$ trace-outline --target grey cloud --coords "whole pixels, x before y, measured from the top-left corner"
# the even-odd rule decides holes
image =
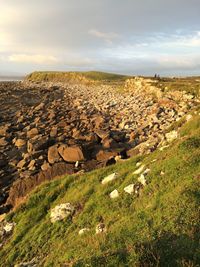
[[[173,35],[186,36],[200,30],[200,16],[199,16],[200,4],[199,0],[139,0],[34,0],[1,0],[1,8],[0,13],[10,9],[15,11],[15,15],[6,22],[2,20],[0,23],[1,30],[11,36],[11,41],[3,45],[0,40],[1,65],[0,70],[11,68],[12,69],[17,68],[24,72],[30,71],[43,68],[65,69],[70,68],[110,70],[129,73],[137,72],[144,73],[150,72],[155,69],[168,73],[170,70],[175,72],[179,70],[179,65],[175,69],[172,61],[171,67],[165,64],[161,64],[157,62],[157,58],[149,57],[145,57],[146,54],[154,54],[153,48],[149,49],[149,45],[160,42],[162,47],[162,42],[169,37],[173,39]],[[43,57],[58,59],[53,66],[37,64],[37,60]],[[15,59],[26,59],[25,62],[6,62],[5,57],[16,55]],[[169,55],[176,52],[180,48],[172,47],[169,51],[165,45],[161,52],[166,49],[166,54]],[[200,67],[195,61],[192,69],[188,67],[188,73]],[[35,54],[36,59],[29,63],[26,60],[33,58]],[[130,56],[137,53],[139,57]],[[132,46],[132,50],[128,51],[129,46]],[[156,45],[155,50],[160,48]],[[182,54],[186,53],[183,49]]]

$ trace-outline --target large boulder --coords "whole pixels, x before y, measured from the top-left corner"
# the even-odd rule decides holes
[[[37,134],[38,136],[38,132],[39,133],[37,128],[33,128],[27,132],[27,137],[31,139],[32,138],[36,136]]]
[[[51,164],[53,164],[59,161],[60,160],[60,156],[58,152],[58,146],[56,145],[49,147],[48,152],[48,162]]]
[[[113,173],[109,175],[103,179],[101,183],[103,184],[103,185],[113,181],[117,178],[117,174],[115,173]]]
[[[60,221],[71,216],[72,216],[75,211],[75,210],[74,206],[69,203],[64,203],[59,205],[58,205],[54,208],[51,210],[50,218],[52,223],[54,223],[58,221]]]
[[[17,139],[15,143],[15,146],[19,148],[25,145],[26,143],[26,141],[22,139]]]
[[[82,148],[79,146],[68,147],[67,145],[61,145],[58,149],[58,151],[61,157],[67,162],[71,162],[84,161],[85,159],[85,158]]]
[[[68,174],[72,174],[74,173],[73,166],[69,164],[63,162],[59,162],[61,163],[56,163],[51,167],[49,167],[46,171],[42,171],[32,177],[30,174],[25,177],[23,175],[23,179],[17,179],[13,184],[9,192],[9,196],[7,200],[7,204],[14,206],[22,199],[31,191],[37,186],[46,181],[49,181],[58,177]]]
[[[118,152],[116,151],[108,151],[101,149],[103,150],[98,151],[98,153],[96,155],[96,159],[99,161],[106,161],[112,158],[113,158],[118,155]]]

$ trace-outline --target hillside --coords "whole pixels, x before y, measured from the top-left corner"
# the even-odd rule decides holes
[[[123,75],[101,72],[94,71],[84,72],[55,72],[51,71],[53,72],[34,72],[26,76],[26,80],[31,81],[43,81],[48,82],[46,81],[55,82],[76,82],[87,83],[109,81],[109,82],[118,81],[123,81],[128,77],[124,75]]]
[[[0,266],[12,266],[17,263],[24,262],[31,262],[30,265],[17,265],[21,266],[200,266],[200,246],[199,239],[200,227],[199,218],[200,196],[199,192],[200,180],[200,120],[199,109],[188,122],[174,123],[174,129],[183,124],[178,130],[178,139],[166,146],[146,156],[136,157],[105,168],[93,171],[89,173],[72,175],[43,185],[36,189],[30,196],[28,201],[7,216],[7,221],[16,223],[13,233],[7,241],[0,253]],[[138,181],[138,175],[132,173],[139,168],[137,162],[142,162],[149,171],[145,177],[147,183],[144,188],[140,187],[138,194],[129,194],[123,191],[125,187]],[[50,221],[51,210],[57,205],[70,202],[76,211],[70,217],[54,223]],[[106,184],[101,184],[102,179],[114,172],[118,174],[115,180]],[[109,195],[116,188],[120,196],[112,200]],[[102,233],[96,234],[95,229],[100,222],[102,226]],[[80,236],[79,231],[84,228],[88,229]]]

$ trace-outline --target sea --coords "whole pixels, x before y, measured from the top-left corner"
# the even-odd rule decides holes
[[[19,81],[23,80],[24,77],[16,76],[0,76],[0,82],[13,81]]]

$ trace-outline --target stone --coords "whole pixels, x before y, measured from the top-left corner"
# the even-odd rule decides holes
[[[27,137],[31,139],[32,138],[36,136],[37,134],[38,136],[38,132],[39,133],[37,128],[34,128],[30,130],[27,132]]]
[[[95,131],[95,132],[97,135],[98,136],[102,139],[109,138],[110,134],[108,131],[98,130]]]
[[[60,158],[60,156],[58,152],[58,145],[54,145],[54,146],[49,147],[48,152],[48,162],[51,164],[55,164],[53,163],[59,162]]]
[[[111,138],[106,138],[102,140],[102,144],[104,148],[112,148],[116,147],[116,142]]]
[[[126,186],[124,189],[125,192],[129,194],[133,194],[134,192],[134,184],[129,184],[131,185]]]
[[[99,223],[96,227],[96,234],[98,234],[107,232],[107,231],[106,227],[104,223]]]
[[[193,116],[190,114],[189,113],[186,117],[186,120],[187,122],[191,120]]]
[[[6,125],[4,126],[0,126],[0,136],[5,137],[3,136],[7,136],[6,135],[8,128]]]
[[[4,230],[6,234],[10,234],[13,230],[16,224],[14,223],[10,223],[8,222],[4,225],[3,230]]]
[[[67,145],[61,145],[58,149],[58,151],[61,157],[67,162],[74,162],[74,163],[78,161],[84,161],[85,159],[82,148],[79,146],[68,147]]]
[[[142,162],[137,162],[136,165],[136,167],[140,167],[142,164]]]
[[[141,165],[138,169],[133,172],[133,174],[138,175],[139,174],[144,170],[145,166],[146,165]]]
[[[115,180],[117,178],[117,174],[115,173],[113,173],[109,175],[103,179],[101,183],[103,184],[103,185]]]
[[[58,205],[54,208],[51,211],[50,218],[52,223],[54,223],[58,221],[60,221],[66,218],[70,217],[74,214],[75,210],[74,206],[72,204],[68,203],[65,203]]]
[[[34,259],[28,262],[22,262],[18,264],[15,264],[14,267],[38,267],[37,261]]]
[[[26,162],[23,158],[22,160],[18,162],[17,167],[17,168],[22,169],[26,164]]]
[[[169,141],[169,143],[175,140],[176,138],[177,140],[178,135],[177,131],[174,130],[172,131],[168,133],[167,132],[165,136],[167,141],[168,143]]]
[[[109,194],[109,195],[111,199],[114,199],[119,197],[119,193],[117,189],[116,189]]]
[[[114,151],[112,151],[100,150],[96,155],[96,159],[99,161],[106,161],[112,158],[113,158],[118,155],[118,152]]]
[[[144,186],[146,186],[146,180],[144,174],[141,174],[138,179],[138,183],[139,182]]]
[[[8,143],[5,139],[4,137],[2,138],[0,138],[0,146],[6,146]]]
[[[25,145],[26,143],[26,141],[22,139],[17,139],[15,142],[15,146],[17,146],[19,148]]]
[[[28,168],[30,168],[34,167],[34,166],[36,162],[35,160],[31,160],[29,164],[28,163]]]
[[[36,106],[34,110],[37,111],[38,111],[44,108],[45,104],[44,103],[40,103],[40,104]]]
[[[91,230],[88,228],[81,228],[83,229],[79,230],[79,235],[82,235],[88,232],[89,231]]]
[[[50,137],[56,137],[57,135],[57,127],[53,127],[50,132]]]
[[[41,168],[44,172],[45,171],[49,168],[50,168],[50,164],[49,163],[45,161],[42,165]]]

